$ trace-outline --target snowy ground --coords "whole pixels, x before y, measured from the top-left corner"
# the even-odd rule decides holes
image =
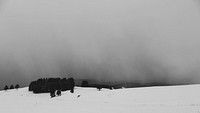
[[[200,113],[200,85],[190,85],[186,86],[176,86],[160,87],[138,88],[111,90],[103,89],[101,92],[94,88],[84,88],[76,87],[74,95],[68,91],[62,92],[62,96],[53,98],[50,98],[50,95],[48,93],[44,94],[33,94],[32,92],[28,92],[28,88],[23,88],[16,90],[0,91],[0,113],[60,113]],[[80,97],[77,96],[80,95]]]

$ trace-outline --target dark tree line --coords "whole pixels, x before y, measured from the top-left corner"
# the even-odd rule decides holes
[[[74,89],[75,83],[73,78],[67,78],[69,79],[63,78],[64,79],[56,78],[42,78],[35,81],[32,81],[29,85],[29,91],[33,91],[33,93],[46,93],[50,92],[51,97],[54,97],[55,95],[55,91],[57,91],[57,95],[60,95],[61,93],[61,91],[71,90],[70,91],[72,94],[74,91]]]
[[[112,91],[113,87],[114,86],[109,85],[95,84],[88,84],[90,83],[86,80],[84,80],[83,82],[82,80],[81,87],[94,87],[98,89],[100,91],[102,88],[111,89]]]
[[[84,87],[88,87],[89,85],[88,81],[84,80],[83,82],[82,80],[81,86]]]
[[[15,88],[12,84],[9,88],[7,85],[4,87],[4,90],[12,89],[16,88],[14,89],[18,89],[20,87],[18,83],[16,86],[15,84]]]

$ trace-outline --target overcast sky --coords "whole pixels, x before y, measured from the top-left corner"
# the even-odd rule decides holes
[[[198,0],[83,0],[0,0],[0,85],[20,83],[19,84],[27,85],[32,80],[43,77],[68,77],[72,76],[76,78],[86,78],[101,80],[129,80],[145,82],[154,82],[163,81],[179,83],[181,82],[200,83],[200,4]]]

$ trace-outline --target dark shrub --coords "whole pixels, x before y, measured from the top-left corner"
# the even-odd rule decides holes
[[[14,86],[12,85],[11,84],[10,89],[14,89]]]
[[[61,90],[57,90],[56,94],[58,95],[56,96],[61,96]]]
[[[18,89],[19,88],[19,84],[18,83],[15,87],[15,89]]]
[[[69,83],[69,89],[71,93],[75,93],[74,92],[75,83],[73,78],[70,78],[68,79]]]
[[[71,89],[70,92],[73,93],[74,93],[74,89]]]
[[[50,90],[50,94],[51,98],[55,97],[55,90]]]
[[[103,88],[101,86],[97,86],[97,88],[99,91]]]
[[[6,85],[4,88],[4,90],[8,90],[8,86]]]
[[[54,97],[55,97],[55,93],[56,89],[55,83],[52,82],[50,85],[50,89],[48,90],[50,90],[50,94],[51,98]]]

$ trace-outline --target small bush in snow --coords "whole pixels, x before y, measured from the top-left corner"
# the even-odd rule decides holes
[[[11,84],[10,89],[14,89],[14,86],[12,85]]]
[[[18,83],[15,87],[15,89],[18,89],[20,87]]]
[[[55,97],[55,91],[56,90],[52,89],[51,88],[50,93],[51,98]]]
[[[4,88],[4,90],[8,90],[8,86],[6,85]]]
[[[58,95],[56,96],[61,96],[61,90],[57,90],[56,94]]]
[[[70,92],[73,93],[74,93],[74,89],[71,89]]]
[[[97,86],[97,88],[99,91],[103,88],[101,86]]]

